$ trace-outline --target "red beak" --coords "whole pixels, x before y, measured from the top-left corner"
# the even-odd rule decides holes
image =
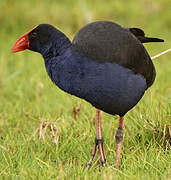
[[[18,39],[14,45],[11,50],[13,53],[25,50],[25,49],[29,49],[29,44],[28,35],[27,34],[23,36],[19,39]]]
[[[13,53],[25,50],[25,49],[29,49],[29,43],[28,34],[37,27],[38,26],[35,27],[25,34],[20,38],[16,41],[11,50]]]

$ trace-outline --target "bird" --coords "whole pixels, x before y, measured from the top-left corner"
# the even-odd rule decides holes
[[[143,96],[145,92],[154,82],[156,75],[155,67],[147,51],[143,45],[143,43],[156,42],[164,42],[163,39],[147,37],[142,29],[138,28],[128,28],[111,21],[96,21],[88,24],[81,28],[76,34],[72,41],[60,30],[49,24],[39,24],[16,41],[11,50],[14,53],[25,50],[30,50],[40,53],[43,57],[47,73],[53,83],[65,92],[85,100],[92,104],[96,109],[96,134],[95,141],[91,155],[86,168],[89,169],[92,165],[97,149],[100,151],[100,159],[102,167],[106,165],[106,157],[104,149],[104,140],[102,134],[101,115],[101,111],[113,115],[119,115],[119,125],[115,135],[116,145],[116,168],[120,167],[121,152],[123,139],[124,121],[124,115],[137,104]]]

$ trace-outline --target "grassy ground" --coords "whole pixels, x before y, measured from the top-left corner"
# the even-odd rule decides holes
[[[171,6],[171,0],[165,0],[151,1],[144,0],[138,1],[134,0],[122,1],[116,1],[110,0],[106,1],[98,0],[91,1],[65,0],[51,1],[53,0],[46,0],[42,1],[38,0],[23,1],[17,0],[0,0],[0,62],[0,179],[114,179],[144,179],[149,180],[163,179],[167,180],[171,179],[171,71],[171,54],[165,55],[153,61],[157,71],[157,77],[155,83],[148,91],[138,105],[126,115],[124,140],[123,147],[123,153],[120,170],[115,169],[115,141],[114,137],[118,123],[118,117],[114,117],[110,115],[103,113],[103,133],[105,141],[105,147],[107,158],[107,166],[99,171],[99,165],[95,162],[90,170],[86,172],[85,167],[89,159],[95,136],[95,108],[86,102],[63,92],[52,84],[46,74],[42,58],[39,54],[33,53],[28,51],[16,54],[11,54],[10,50],[14,42],[18,38],[24,33],[39,23],[49,23],[55,25],[65,33],[72,39],[77,30],[90,21],[101,20],[113,20],[125,26],[139,27],[144,29],[146,34],[165,39],[166,43],[153,43],[145,46],[151,56],[171,47],[171,38],[170,34],[171,24],[170,18]],[[56,145],[50,135],[53,131],[48,130],[45,136],[45,141],[39,138],[39,134],[33,135],[37,127],[45,121],[56,125]],[[81,105],[78,119],[73,119],[73,108]]]

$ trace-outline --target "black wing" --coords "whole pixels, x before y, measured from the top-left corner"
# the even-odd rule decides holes
[[[109,21],[98,21],[89,24],[84,27],[77,33],[72,42],[72,49],[87,57],[100,63],[105,62],[116,63],[133,70],[136,73],[143,75],[146,80],[148,88],[152,84],[155,78],[155,69],[150,57],[144,47],[138,39],[139,36],[144,38],[144,33],[142,30],[133,28],[133,29],[124,28],[117,24]]]

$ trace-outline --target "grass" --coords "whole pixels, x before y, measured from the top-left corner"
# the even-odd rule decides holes
[[[55,25],[64,32],[72,39],[77,30],[90,21],[101,20],[113,20],[125,26],[139,27],[144,29],[147,35],[165,39],[166,43],[153,43],[145,46],[151,56],[171,47],[170,28],[171,30],[170,12],[171,2],[168,0],[149,1],[145,0],[137,1],[133,0],[125,1],[116,1],[110,0],[106,2],[101,0],[88,1],[68,0],[54,1],[50,0],[38,1],[0,0],[0,37],[1,41],[0,46],[1,51],[0,56],[0,179],[93,179],[148,179],[152,180],[161,179],[167,180],[171,179],[171,80],[170,76],[171,72],[171,56],[169,53],[153,61],[157,71],[157,77],[153,86],[148,90],[143,98],[136,107],[127,114],[125,118],[125,130],[123,148],[123,152],[120,170],[115,169],[115,140],[114,138],[118,123],[118,117],[114,117],[110,115],[103,113],[103,133],[105,141],[105,147],[107,158],[107,166],[102,169],[95,161],[92,168],[86,173],[85,167],[89,159],[95,136],[95,108],[86,102],[63,92],[51,83],[45,71],[43,60],[39,54],[33,53],[28,51],[16,54],[11,54],[10,49],[17,38],[37,24],[46,22]],[[37,127],[45,121],[56,125],[58,142],[55,145],[49,129],[45,135],[45,140],[39,139],[39,134],[33,135]],[[81,105],[78,119],[73,119],[73,108]]]

